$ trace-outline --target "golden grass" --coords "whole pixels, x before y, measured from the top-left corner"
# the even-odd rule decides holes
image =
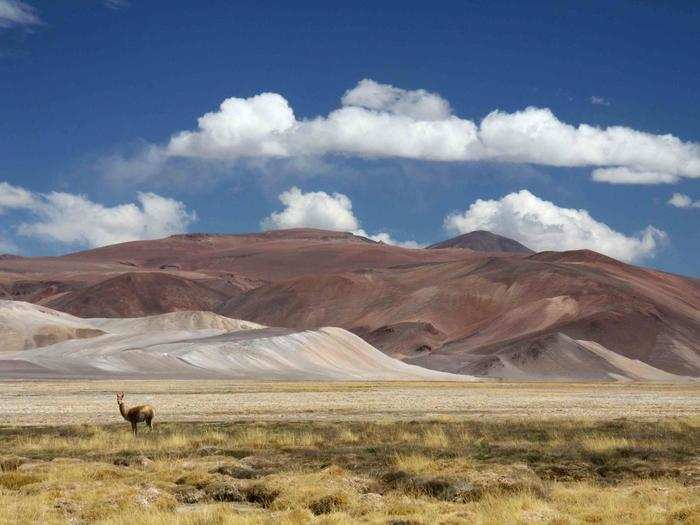
[[[51,427],[0,427],[0,524],[13,523],[205,524],[388,523],[649,523],[700,523],[700,465],[698,459],[700,418],[668,419],[653,423],[628,420],[541,420],[477,421],[445,417],[430,421],[234,423],[162,423],[154,433],[132,438],[127,425]]]
[[[407,454],[397,454],[394,458],[393,464],[398,469],[413,474],[418,474],[437,470],[437,463],[431,458],[419,453],[409,453]]]

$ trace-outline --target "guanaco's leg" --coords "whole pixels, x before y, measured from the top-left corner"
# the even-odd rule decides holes
[[[146,423],[148,427],[150,432],[152,432],[153,431],[152,418],[148,418],[147,420],[146,418]]]
[[[131,424],[134,437],[138,436],[137,435],[137,423],[134,421],[132,421]]]

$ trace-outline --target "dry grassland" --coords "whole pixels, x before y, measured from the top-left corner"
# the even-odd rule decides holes
[[[516,415],[505,411],[453,413],[413,418],[414,412],[388,411],[391,399],[362,419],[362,406],[346,413],[307,411],[300,401],[286,417],[264,404],[271,418],[240,417],[228,407],[220,411],[221,422],[157,422],[154,433],[130,437],[128,423],[85,424],[28,426],[0,425],[0,523],[224,524],[369,523],[417,524],[448,523],[660,523],[700,523],[700,419],[697,410],[697,390],[660,385],[602,385],[593,395],[610,397],[605,411],[582,416],[582,385],[491,385],[487,386],[318,384],[209,385],[210,395],[225,395],[227,390],[274,399],[319,394],[332,399],[362,392],[389,398],[391,393],[438,400],[445,392],[479,392],[502,405],[507,398],[515,406],[542,398],[541,412]],[[36,383],[2,389],[4,398],[23,397],[28,414],[33,414],[33,389],[42,401],[52,389],[58,399],[89,397],[91,389],[82,384],[52,386]],[[189,385],[152,385],[126,384],[127,400],[143,400],[135,391],[151,388],[154,404],[174,389],[190,405]],[[653,392],[662,398],[656,410],[637,417],[626,412],[621,397],[632,396],[634,407],[655,406],[647,397]],[[559,412],[545,394],[546,386],[559,402]],[[218,407],[209,406],[204,419],[214,418]],[[102,413],[117,411],[112,397]],[[687,413],[677,414],[673,403],[685,404]],[[574,400],[570,406],[562,393],[570,389]],[[178,419],[175,408],[162,419]],[[668,401],[669,413],[662,413],[664,395]]]

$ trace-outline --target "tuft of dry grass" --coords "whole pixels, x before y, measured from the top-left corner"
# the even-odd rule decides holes
[[[404,453],[395,455],[393,462],[396,468],[402,471],[414,474],[418,474],[428,472],[433,472],[438,470],[438,463],[430,457],[420,453]]]
[[[0,427],[0,523],[34,523],[183,524],[387,523],[700,523],[700,462],[698,458],[700,418],[666,419],[655,422],[627,420],[465,420],[443,417],[434,421],[162,423],[154,433],[133,438],[124,425],[108,426],[82,425],[58,427]]]

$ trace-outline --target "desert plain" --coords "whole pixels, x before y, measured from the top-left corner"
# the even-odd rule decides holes
[[[122,390],[127,394],[127,404],[151,403],[157,410],[157,420],[173,422],[196,421],[322,421],[345,420],[355,421],[410,420],[446,417],[495,420],[518,418],[552,419],[571,418],[610,419],[627,418],[647,421],[700,415],[700,382],[677,383],[545,382],[440,382],[434,381],[412,382],[400,381],[388,382],[274,382],[211,380],[62,380],[58,381],[0,381],[0,425],[28,426],[124,423],[117,408],[114,392]]]

